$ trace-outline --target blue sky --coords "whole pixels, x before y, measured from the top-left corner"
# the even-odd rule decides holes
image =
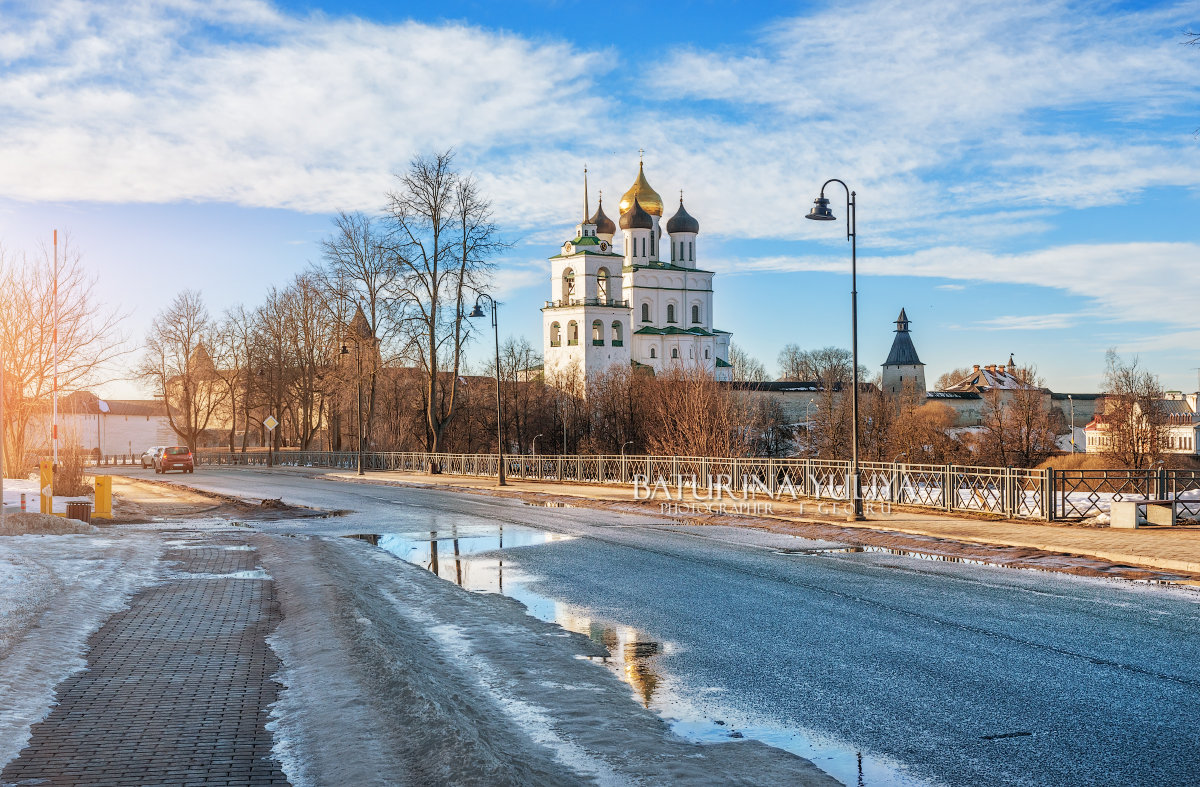
[[[1183,47],[1183,29],[1200,29],[1200,3],[946,2],[758,3],[394,2],[87,2],[0,2],[0,245],[10,257],[35,251],[55,227],[69,234],[99,278],[97,294],[129,313],[125,329],[136,343],[154,314],[183,286],[202,289],[213,311],[258,300],[316,258],[335,209],[378,210],[391,178],[412,156],[452,146],[495,203],[497,219],[514,245],[499,262],[503,331],[538,343],[550,257],[577,221],[582,164],[613,204],[635,177],[639,148],[646,148],[646,176],[669,204],[681,188],[701,226],[700,263],[717,271],[714,322],[771,369],[781,345],[848,345],[849,250],[842,225],[802,220],[823,180],[840,176],[859,192],[860,353],[873,368],[887,355],[894,316],[905,306],[930,379],[953,367],[1007,360],[1034,364],[1056,391],[1096,390],[1108,347],[1139,356],[1171,388],[1196,389],[1200,354],[1200,47]]]

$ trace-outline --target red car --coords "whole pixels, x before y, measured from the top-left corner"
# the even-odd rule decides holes
[[[172,470],[176,470],[186,473],[194,473],[194,464],[192,452],[185,446],[171,446],[162,450],[154,460],[154,468],[156,473],[161,474]]]

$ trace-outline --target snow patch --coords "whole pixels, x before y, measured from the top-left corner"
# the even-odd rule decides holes
[[[462,664],[466,673],[472,675],[479,686],[486,690],[509,717],[536,743],[549,748],[557,761],[582,775],[594,778],[601,785],[625,784],[626,780],[598,759],[590,755],[582,748],[558,734],[554,727],[554,720],[548,709],[517,698],[513,694],[515,682],[502,676],[485,660],[472,651],[469,638],[464,635],[461,628],[452,624],[431,625],[426,631],[443,647],[445,653]]]
[[[118,539],[67,535],[63,536],[13,536],[0,540],[0,767],[15,758],[29,741],[31,726],[45,717],[54,703],[54,688],[64,679],[86,667],[86,640],[114,613],[126,608],[131,595],[158,579],[161,543],[154,538],[133,536]]]

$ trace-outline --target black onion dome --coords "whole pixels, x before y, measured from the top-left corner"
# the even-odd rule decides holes
[[[631,207],[620,218],[620,227],[623,229],[653,229],[653,220],[650,214],[642,208],[636,197]]]
[[[677,233],[689,233],[698,234],[699,230],[699,225],[698,220],[688,214],[684,207],[681,198],[679,207],[677,211],[667,223],[667,232],[673,235]]]
[[[598,235],[613,235],[616,231],[616,224],[604,213],[601,200],[597,210],[592,217],[588,219],[588,223],[596,226],[596,231]]]

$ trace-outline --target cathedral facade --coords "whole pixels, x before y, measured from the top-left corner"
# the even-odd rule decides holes
[[[620,201],[618,223],[606,216],[601,199],[595,214],[590,215],[585,171],[583,216],[573,239],[566,241],[551,259],[551,297],[543,308],[545,376],[548,382],[579,380],[617,365],[645,367],[656,373],[673,367],[705,370],[717,380],[730,380],[731,370],[728,358],[731,333],[713,328],[713,272],[697,267],[698,221],[685,211],[682,198],[675,214],[662,227],[663,201],[645,179],[644,168],[640,164],[638,177]]]

